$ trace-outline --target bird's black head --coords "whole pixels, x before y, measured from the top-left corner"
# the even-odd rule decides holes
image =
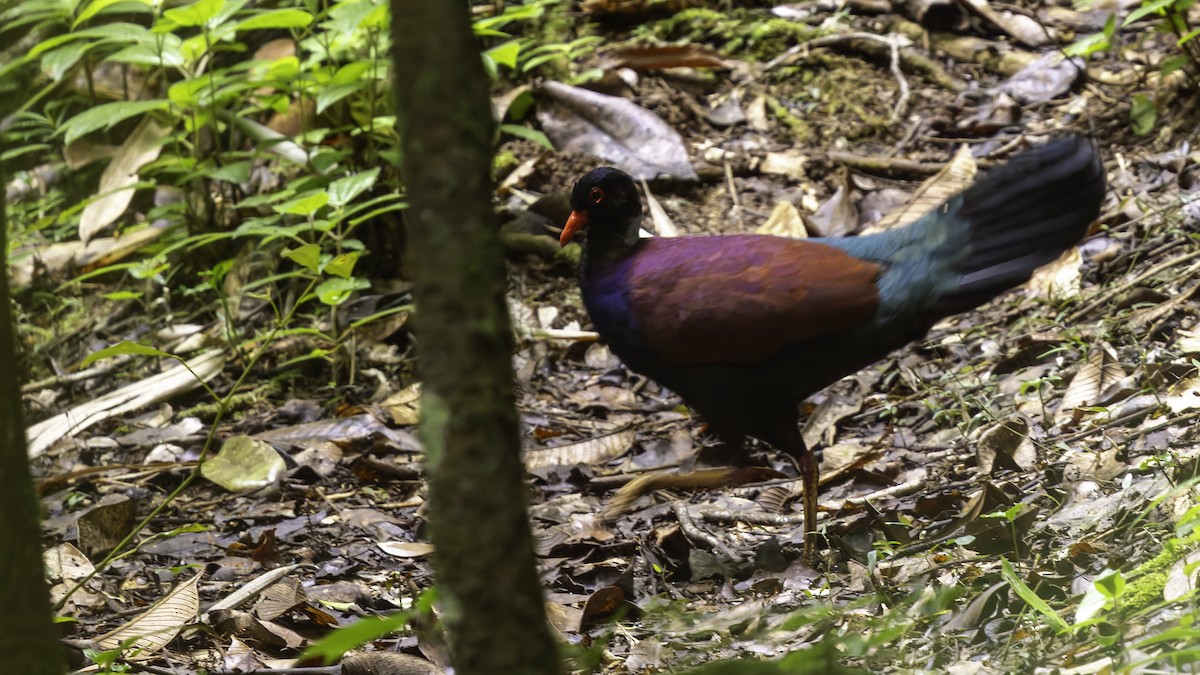
[[[632,239],[636,241],[641,212],[640,198],[634,180],[626,173],[613,167],[603,167],[590,172],[577,181],[573,189],[570,203],[572,211],[560,237],[560,244],[565,246],[579,229],[587,227],[594,238],[629,240],[632,232]]]

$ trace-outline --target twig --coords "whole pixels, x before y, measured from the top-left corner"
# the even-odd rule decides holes
[[[742,557],[727,546],[716,537],[698,528],[692,518],[684,502],[679,501],[674,504],[674,511],[679,522],[681,530],[688,539],[694,542],[700,542],[730,559],[735,561],[742,560]]]
[[[725,161],[724,167],[727,186],[731,197],[735,219],[736,219],[739,231],[744,229],[743,215],[737,190],[733,180],[733,176],[730,164]]]
[[[1093,300],[1071,314],[1064,322],[1068,324],[1074,323],[1117,295],[1156,275],[1173,267],[1200,257],[1200,250],[1196,250],[1165,261],[1129,280],[1111,287],[1099,294]]]

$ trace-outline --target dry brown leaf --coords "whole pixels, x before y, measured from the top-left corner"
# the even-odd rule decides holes
[[[567,466],[579,464],[597,465],[602,464],[623,454],[631,448],[635,439],[634,430],[629,429],[594,438],[553,448],[540,449],[527,451],[524,455],[525,468],[531,471],[552,466]]]
[[[780,201],[775,206],[767,220],[754,231],[758,234],[769,235],[800,239],[808,238],[808,233],[804,221],[795,205],[787,201]]]
[[[628,100],[554,82],[546,82],[537,90],[539,99],[538,119],[544,131],[558,150],[584,153],[607,160],[637,178],[653,179],[663,174],[681,179],[696,180],[696,174],[689,161],[687,149],[679,133],[652,112]]]
[[[380,403],[380,407],[391,416],[393,424],[400,426],[410,426],[418,424],[420,416],[421,383],[415,383],[393,394]]]
[[[1071,423],[1077,419],[1077,409],[1100,405],[1114,397],[1119,389],[1124,388],[1127,376],[1111,346],[1106,343],[1100,343],[1093,348],[1084,362],[1080,366],[1064,393],[1056,418],[1056,423],[1060,425]]]
[[[1078,246],[1073,246],[1062,254],[1059,258],[1035,270],[1025,287],[1030,296],[1058,302],[1078,297],[1081,291],[1082,267],[1082,255]]]
[[[922,183],[905,207],[891,212],[876,223],[862,231],[863,235],[887,230],[914,222],[947,200],[960,193],[971,185],[977,172],[977,165],[968,148],[964,145],[943,169]]]
[[[613,51],[606,55],[611,58],[611,63],[604,64],[610,68],[629,68],[640,71],[685,67],[700,68],[728,68],[729,64],[721,58],[717,52],[701,46],[693,45],[663,45],[659,46],[621,48]]]
[[[149,658],[172,640],[185,625],[193,621],[198,616],[200,603],[197,587],[202,574],[198,573],[190,579],[181,583],[160,601],[125,624],[102,636],[95,639],[96,644],[106,650],[119,649],[128,642],[131,646],[126,658],[137,660]]]
[[[85,207],[80,217],[79,237],[84,243],[117,220],[125,211],[132,199],[139,169],[158,158],[162,148],[162,142],[171,131],[170,127],[160,124],[153,115],[146,115],[121,146],[102,174],[95,199]]]

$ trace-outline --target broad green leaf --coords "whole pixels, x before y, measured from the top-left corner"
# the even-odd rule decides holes
[[[155,110],[165,110],[169,104],[165,100],[151,100],[149,101],[118,101],[93,107],[71,118],[59,128],[59,133],[64,134],[64,140],[68,144],[80,137],[97,130],[110,128],[122,121]]]
[[[336,208],[344,206],[374,185],[379,173],[379,168],[375,167],[367,171],[333,181],[328,187],[329,204]]]
[[[236,23],[236,29],[240,31],[246,30],[302,28],[311,24],[313,17],[310,13],[296,9],[279,9],[255,15]]]
[[[339,305],[349,298],[354,291],[370,288],[370,284],[366,279],[356,278],[343,279],[339,278],[332,278],[321,282],[314,291],[321,303],[331,306]]]
[[[1124,594],[1125,588],[1125,579],[1119,570],[1106,570],[1096,577],[1093,581],[1095,587],[1108,598],[1118,600]]]
[[[339,68],[330,79],[330,83],[335,85],[355,83],[361,81],[371,66],[370,62],[363,60],[359,60],[347,64]]]
[[[119,355],[138,355],[179,359],[176,355],[144,345],[128,341],[122,341],[116,344],[93,353],[86,357],[80,365],[81,369],[101,359]]]
[[[1148,3],[1144,3],[1138,8],[1131,12],[1122,23],[1122,27],[1127,26],[1136,21],[1150,14],[1160,12],[1173,4],[1177,0],[1154,0]]]
[[[252,164],[249,160],[227,164],[220,167],[205,171],[203,174],[211,179],[223,181],[236,184],[242,184],[248,182],[251,174]]]
[[[350,279],[357,260],[362,254],[355,252],[350,252],[337,255],[331,258],[323,267],[323,272],[345,279]]]
[[[321,250],[319,245],[309,243],[294,249],[288,249],[283,252],[283,256],[291,260],[304,267],[314,274],[320,273],[320,265],[319,265]]]
[[[1074,621],[1074,626],[1077,631],[1083,623],[1090,621],[1099,615],[1102,610],[1108,605],[1109,601],[1093,584],[1088,589],[1079,603],[1076,609]]]
[[[364,618],[349,625],[337,628],[309,646],[301,656],[301,659],[309,659],[313,657],[324,663],[336,663],[347,652],[404,628],[408,624],[409,614],[401,612],[389,615]]]
[[[211,76],[207,75],[195,79],[179,81],[168,88],[168,99],[173,103],[181,107],[187,108],[199,105],[201,92],[209,90],[212,85]]]
[[[364,19],[374,11],[377,6],[369,0],[348,0],[335,4],[329,12],[329,19],[321,24],[331,33],[341,35],[350,34],[359,29]]]
[[[288,201],[273,207],[276,213],[308,216],[311,215],[324,206],[329,202],[329,195],[324,192],[316,192]]]
[[[521,45],[519,40],[510,40],[486,51],[485,54],[498,64],[508,67],[510,69],[516,69],[517,62],[521,49]]]
[[[364,79],[356,82],[336,85],[327,85],[319,90],[316,97],[316,112],[319,116],[330,106],[363,88],[367,83]]]
[[[133,45],[108,56],[105,60],[111,62],[154,67],[180,68],[184,63],[181,47],[181,40],[173,34],[165,34],[161,47],[141,44]]]
[[[216,17],[224,7],[225,0],[199,0],[186,6],[167,9],[162,17],[179,27],[200,27]]]
[[[84,41],[74,41],[42,54],[40,61],[42,71],[52,80],[56,82],[60,81],[63,77],[95,43]]]
[[[79,14],[73,23],[71,28],[75,28],[94,16],[114,5],[122,3],[135,3],[144,5],[148,7],[152,5],[152,0],[93,0]]]
[[[1063,618],[1059,615],[1017,575],[1006,558],[1001,558],[1001,576],[1010,586],[1018,596],[1034,609],[1040,613],[1060,632],[1068,632],[1070,628]]]

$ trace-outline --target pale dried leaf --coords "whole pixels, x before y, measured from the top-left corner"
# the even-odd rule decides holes
[[[193,390],[219,373],[225,364],[224,355],[218,350],[211,350],[139,382],[131,384],[116,391],[81,404],[67,411],[32,426],[27,430],[28,451],[31,458],[41,455],[55,442],[67,435],[77,433],[98,423],[169,399],[177,394]]]
[[[1126,373],[1118,361],[1116,354],[1107,343],[1100,343],[1093,348],[1084,362],[1080,366],[1064,393],[1055,421],[1060,425],[1070,421],[1078,408],[1100,405],[1111,397],[1113,389],[1126,378]]]
[[[380,407],[391,416],[393,424],[400,426],[410,426],[418,424],[420,416],[421,383],[415,383],[393,394],[380,403]]]
[[[131,642],[133,651],[126,657],[132,659],[146,659],[159,651],[177,635],[182,627],[194,620],[199,612],[200,601],[197,586],[202,575],[198,573],[178,586],[160,601],[130,621],[108,633],[95,639],[96,644],[106,650],[121,648],[123,644]]]
[[[1180,413],[1190,410],[1200,408],[1200,378],[1195,378],[1178,383],[1172,390],[1165,402],[1168,408],[1174,413]]]
[[[764,174],[786,176],[794,180],[800,181],[805,178],[805,170],[808,160],[807,156],[796,153],[789,153],[769,152],[764,156],[759,165],[759,171]]]
[[[845,183],[838,187],[833,196],[818,208],[816,212],[810,217],[809,221],[815,234],[822,237],[836,237],[846,235],[856,231],[858,222],[858,213],[851,198],[849,188]]]
[[[647,207],[650,215],[650,220],[657,235],[661,237],[677,237],[679,234],[677,229],[666,212],[658,201],[651,192],[648,185],[643,178],[641,184],[646,200]]]
[[[434,547],[431,543],[420,542],[388,541],[388,542],[378,542],[380,549],[392,556],[403,558],[413,558],[422,557],[428,555],[434,551]]]
[[[799,239],[803,239],[808,237],[807,229],[798,209],[789,201],[780,201],[775,206],[767,220],[754,231],[758,234],[771,235]]]
[[[153,115],[146,115],[121,146],[102,174],[95,199],[85,207],[80,217],[79,237],[84,243],[117,220],[125,211],[132,199],[139,171],[144,166],[157,159],[161,151],[163,141],[171,131],[170,127],[160,124]]]
[[[1030,296],[1049,300],[1053,302],[1059,302],[1078,297],[1081,291],[1082,267],[1082,255],[1078,246],[1073,246],[1055,260],[1036,269],[1025,287]]]
[[[1186,355],[1196,355],[1200,354],[1200,332],[1189,330],[1179,330],[1176,335],[1175,348],[1180,352]]]
[[[534,470],[554,466],[567,466],[579,464],[602,464],[623,454],[631,448],[635,439],[635,432],[629,429],[590,439],[557,447],[527,451],[523,457],[527,470]]]
[[[943,169],[922,183],[905,207],[891,212],[870,227],[863,230],[862,234],[868,234],[887,230],[914,222],[949,199],[960,193],[971,185],[977,172],[977,165],[967,146],[964,145]]]
[[[95,568],[87,556],[69,542],[65,542],[46,551],[43,557],[47,578],[53,581],[78,581],[94,573]]]

